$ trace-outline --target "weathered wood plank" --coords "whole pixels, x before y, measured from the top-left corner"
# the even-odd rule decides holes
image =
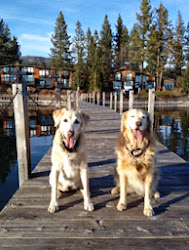
[[[153,198],[153,205],[155,213],[154,217],[148,218],[143,215],[143,199],[134,194],[128,196],[128,210],[121,212],[117,211],[116,207],[118,200],[118,196],[112,196],[110,192],[113,186],[113,179],[114,169],[116,165],[116,158],[114,150],[119,132],[120,122],[120,115],[105,107],[99,107],[95,105],[82,103],[81,109],[92,117],[86,132],[89,156],[90,186],[92,199],[95,205],[95,212],[90,212],[83,210],[83,200],[80,191],[69,193],[64,193],[62,198],[59,201],[60,211],[54,214],[47,213],[47,209],[50,198],[50,187],[48,181],[48,177],[51,166],[50,159],[51,150],[49,150],[42,160],[34,170],[30,179],[24,183],[22,187],[17,191],[4,210],[0,213],[0,248],[11,249],[80,249],[92,248],[97,249],[182,249],[189,249],[189,218],[188,214],[189,196],[189,168],[185,161],[159,143],[156,144],[157,158],[156,165],[160,171],[160,180],[158,188],[162,197],[156,201]]]

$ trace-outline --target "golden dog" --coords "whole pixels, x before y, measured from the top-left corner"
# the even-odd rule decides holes
[[[89,183],[88,174],[87,157],[85,136],[83,131],[87,124],[89,120],[89,116],[81,112],[77,112],[72,110],[61,109],[53,112],[54,125],[57,127],[53,142],[51,159],[52,163],[51,174],[50,172],[49,180],[51,187],[51,199],[50,204],[48,210],[51,214],[58,210],[58,205],[57,200],[60,196],[61,192],[72,190],[81,189],[83,195],[84,201],[84,209],[89,211],[93,211],[94,209],[93,205],[90,199]]]
[[[116,186],[112,190],[112,194],[118,194],[120,191],[120,198],[117,207],[119,211],[126,209],[127,205],[127,193],[135,192],[139,195],[144,197],[144,215],[149,216],[153,216],[153,210],[151,200],[153,194],[155,198],[159,198],[159,193],[155,190],[158,182],[158,173],[153,164],[154,158],[154,142],[151,131],[151,124],[148,112],[138,109],[133,109],[123,113],[121,121],[121,134],[118,140],[116,149],[117,157],[117,165],[115,178]]]

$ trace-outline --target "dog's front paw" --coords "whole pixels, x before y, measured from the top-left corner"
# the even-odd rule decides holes
[[[118,187],[114,187],[111,191],[112,196],[113,195],[116,195],[120,193],[120,188]]]
[[[153,195],[154,198],[156,199],[160,198],[160,194],[157,190]]]
[[[86,202],[84,202],[84,209],[88,211],[94,211],[94,207],[92,202],[90,201]]]
[[[119,212],[120,211],[126,210],[127,207],[126,204],[121,203],[123,202],[120,202],[117,204],[117,208]]]
[[[50,203],[49,207],[48,208],[48,212],[53,213],[54,213],[59,210],[58,204],[56,203]]]
[[[150,217],[154,215],[154,213],[153,208],[144,208],[144,212],[143,210],[144,215]]]

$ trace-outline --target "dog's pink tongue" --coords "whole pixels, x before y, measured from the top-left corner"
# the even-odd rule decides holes
[[[142,140],[143,139],[143,135],[141,131],[139,130],[133,130],[132,133],[133,131],[133,135],[136,140]]]
[[[74,146],[74,139],[72,138],[66,138],[66,139],[65,143],[67,148],[72,149]]]

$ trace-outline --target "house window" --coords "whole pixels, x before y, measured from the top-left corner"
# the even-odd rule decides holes
[[[113,86],[114,89],[121,89],[122,85],[121,81],[114,81]]]
[[[4,73],[9,73],[9,67],[4,67],[3,69]]]
[[[127,81],[125,84],[125,86],[130,87],[132,86],[132,82],[131,81]]]
[[[10,72],[15,72],[15,67],[10,67]]]
[[[41,76],[45,76],[45,70],[39,70],[39,75]]]
[[[128,73],[130,74],[126,74],[126,79],[128,80],[132,80],[132,73]]]
[[[68,79],[63,79],[63,83],[65,87],[68,87],[69,83]]]
[[[45,85],[45,81],[44,80],[40,80],[40,86],[44,87]]]
[[[135,80],[135,82],[139,83],[140,81],[140,76],[138,75],[136,75]]]
[[[10,80],[11,82],[15,82],[16,80],[16,75],[10,75]]]
[[[26,73],[27,72],[27,68],[26,67],[22,67],[21,70],[22,73]]]
[[[154,82],[147,82],[147,89],[154,88]]]
[[[165,90],[170,90],[174,88],[174,83],[172,82],[166,82],[168,83],[164,83]]]
[[[121,79],[121,75],[122,74],[119,73],[115,74],[115,79],[116,81],[120,81]]]
[[[28,67],[27,69],[28,73],[33,73],[34,71],[33,67]]]
[[[4,80],[5,82],[9,82],[9,74],[5,74],[4,76]]]

